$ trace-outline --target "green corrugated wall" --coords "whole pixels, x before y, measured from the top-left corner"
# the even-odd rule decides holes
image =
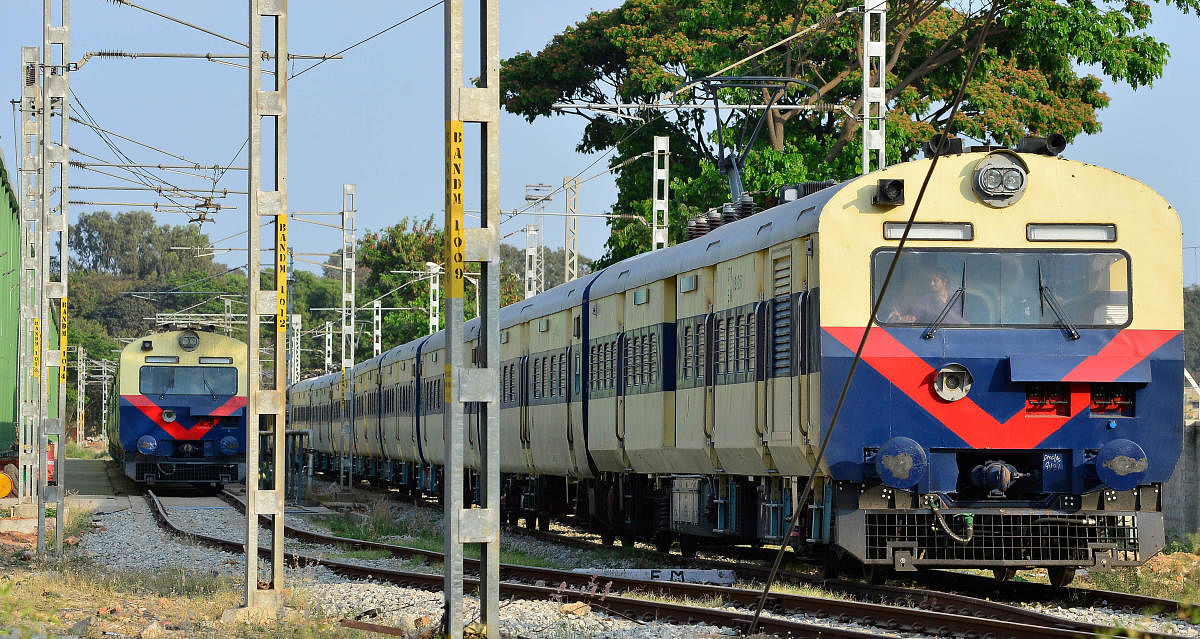
[[[0,454],[15,447],[19,364],[18,351],[18,338],[19,308],[18,285],[20,274],[20,235],[18,202],[2,157],[0,157]]]

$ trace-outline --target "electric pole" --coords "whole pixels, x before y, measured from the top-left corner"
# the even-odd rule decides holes
[[[454,639],[462,639],[464,632],[463,544],[480,543],[479,590],[479,631],[488,639],[499,638],[499,509],[500,505],[499,442],[499,179],[499,0],[479,0],[479,47],[480,68],[478,86],[463,86],[463,0],[445,0],[445,118],[446,122],[445,209],[446,326],[445,331],[445,391],[447,402],[442,416],[445,445],[444,485],[444,609],[442,635]],[[464,220],[465,185],[464,122],[478,123],[480,159],[479,167],[480,227],[466,227]],[[467,438],[464,402],[475,402],[481,427],[478,508],[464,500],[464,446]],[[464,343],[464,284],[467,262],[480,262],[482,299],[477,357],[468,362],[469,346]]]
[[[886,97],[886,3],[875,0],[865,0],[863,14],[863,52],[862,83],[863,101],[862,124],[863,131],[862,142],[862,173],[872,172],[872,159],[877,171],[886,167],[885,143]]]
[[[563,188],[565,203],[564,210],[566,214],[564,222],[564,282],[568,282],[578,278],[578,248],[577,243],[579,179],[574,177],[563,177]]]
[[[247,608],[274,608],[280,606],[284,583],[285,436],[287,349],[287,250],[288,12],[288,0],[249,0],[249,109],[247,249],[248,307],[247,315],[248,401],[246,408],[246,521],[245,602]],[[271,579],[262,588],[258,578],[259,514],[271,516]],[[260,358],[260,337],[263,317],[273,318],[273,361],[269,383],[265,387]],[[274,290],[261,289],[261,272],[264,254],[273,252]],[[275,222],[274,247],[262,247],[261,229],[263,217]],[[260,449],[263,442],[268,445],[267,455]]]
[[[654,136],[652,159],[653,164],[652,181],[652,214],[653,218],[652,231],[652,251],[664,248],[668,245],[669,215],[668,211],[669,189],[669,136]]]

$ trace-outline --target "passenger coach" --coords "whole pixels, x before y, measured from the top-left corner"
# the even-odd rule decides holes
[[[201,330],[177,330],[151,334],[133,341],[122,350],[118,383],[120,395],[119,428],[125,473],[136,481],[151,484],[172,483],[217,485],[245,481],[245,409],[247,401],[246,344],[236,339]]]
[[[1176,212],[1147,186],[1109,170],[1056,157],[1053,143],[1031,138],[1017,152],[990,148],[941,156],[891,281],[885,278],[931,160],[908,162],[839,184],[807,184],[781,188],[782,204],[754,215],[745,204],[705,218],[708,232],[679,245],[626,260],[501,310],[500,414],[505,517],[537,526],[568,512],[606,537],[651,539],[664,549],[677,540],[689,554],[701,543],[782,543],[827,550],[832,570],[852,566],[873,575],[925,566],[991,567],[1006,578],[1018,567],[1046,567],[1055,583],[1067,584],[1078,566],[1138,565],[1163,545],[1161,486],[1170,476],[1181,447],[1182,317],[1180,226]],[[438,495],[442,457],[443,333],[399,347],[354,368],[355,425],[352,441],[340,444],[335,374],[304,382],[292,388],[292,423],[314,428],[316,453],[328,468],[342,451],[353,450],[358,476]],[[816,458],[870,315],[879,310],[823,459]],[[819,477],[814,499],[799,505],[796,495],[811,472]],[[469,411],[468,459],[478,459],[478,419]],[[784,540],[788,519],[802,506],[801,532]],[[477,322],[471,321],[466,339],[477,340]]]

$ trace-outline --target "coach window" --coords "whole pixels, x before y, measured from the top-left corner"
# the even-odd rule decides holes
[[[607,348],[607,360],[606,364],[608,369],[607,375],[608,387],[609,390],[615,390],[617,387],[617,378],[618,372],[617,368],[618,356],[618,350],[619,342],[615,339],[609,342]]]
[[[640,351],[640,370],[639,383],[644,386],[648,383],[650,371],[649,336],[643,333],[640,337],[639,341]]]
[[[940,324],[946,326],[1056,327],[1066,324],[1082,327],[1122,326],[1128,324],[1131,314],[1128,255],[1119,251],[1071,251],[1060,249],[1037,251],[981,251],[916,249],[904,251],[881,307],[879,321],[894,324],[927,324],[948,308]],[[877,297],[895,251],[881,248],[873,257],[874,290]]]
[[[153,396],[178,395],[236,395],[238,390],[238,376],[237,369],[232,367],[190,366],[142,366],[139,370],[139,392],[143,395]]]
[[[658,354],[658,343],[657,334],[653,332],[649,334],[649,357],[650,375],[649,382],[652,386],[657,382],[659,357]]]
[[[716,328],[713,349],[714,356],[715,374],[719,376],[725,374],[727,363],[726,343],[727,339],[726,328],[726,323],[724,318],[720,318],[716,320]]]
[[[581,391],[581,355],[576,351],[573,370],[574,384],[573,392],[578,395]]]
[[[693,364],[693,356],[692,327],[689,325],[685,325],[683,331],[681,366],[682,375],[682,379],[689,379],[691,375],[691,368]]]
[[[558,361],[558,382],[556,395],[560,397],[565,396],[566,386],[566,378],[567,372],[566,361],[566,357],[565,353],[560,353],[557,355]]]

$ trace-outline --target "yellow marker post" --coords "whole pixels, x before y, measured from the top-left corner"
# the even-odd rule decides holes
[[[32,318],[33,334],[33,369],[32,374],[35,379],[40,379],[40,372],[42,360],[41,332],[40,325],[40,318]]]
[[[446,298],[462,300],[464,293],[464,273],[465,269],[464,248],[464,140],[462,121],[451,120],[446,123],[446,178],[445,229],[447,240],[445,259],[447,278],[445,292]],[[448,357],[445,366],[444,399],[446,404],[453,402],[451,378],[452,372],[450,361]]]
[[[60,342],[59,346],[60,356],[60,363],[58,369],[59,384],[66,384],[68,371],[66,363],[67,346],[68,342],[68,297],[60,298]]]
[[[288,316],[287,309],[288,293],[287,276],[288,246],[287,229],[288,225],[286,213],[276,215],[275,254],[275,286],[277,294],[276,333],[277,344],[281,344],[287,329]],[[298,353],[292,356],[299,357]]]

